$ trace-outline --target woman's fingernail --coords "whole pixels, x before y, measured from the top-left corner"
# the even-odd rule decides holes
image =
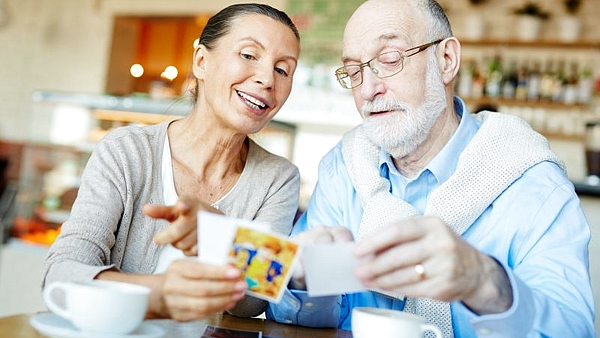
[[[244,281],[239,281],[241,282],[237,282],[234,286],[234,290],[238,291],[242,291],[242,292],[246,290],[247,288],[247,283]]]
[[[228,278],[236,278],[240,277],[241,273],[239,269],[231,267],[229,267],[226,271],[225,273]]]
[[[234,293],[231,298],[233,301],[237,301],[243,298],[245,294],[243,293],[245,292],[236,292],[238,293]]]
[[[237,300],[234,300],[232,301],[226,305],[224,309],[227,310],[234,308],[236,304]]]

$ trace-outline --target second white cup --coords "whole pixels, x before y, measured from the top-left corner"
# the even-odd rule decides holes
[[[359,307],[353,309],[351,322],[352,334],[354,338],[370,338],[374,337],[381,338],[422,338],[425,331],[431,331],[439,338],[443,338],[441,331],[435,326],[425,323],[425,319],[420,316],[396,310],[368,307]]]
[[[81,331],[112,334],[125,334],[133,332],[143,321],[148,306],[150,291],[147,287],[127,283],[112,281],[94,280],[87,282],[56,282],[49,285],[43,290],[43,298],[49,310],[58,315],[70,321],[77,328]],[[64,305],[57,301],[59,290],[64,294]]]

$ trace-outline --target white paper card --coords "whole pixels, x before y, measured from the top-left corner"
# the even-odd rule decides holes
[[[306,280],[308,295],[314,297],[358,292],[367,290],[354,275],[354,270],[358,262],[352,252],[355,242],[345,242],[343,243],[338,243],[316,244],[303,247],[302,256],[302,262]]]
[[[228,263],[228,255],[238,226],[242,226],[264,232],[269,232],[269,225],[259,222],[228,217],[224,215],[202,211],[197,212],[197,243],[199,244],[198,259],[203,262],[218,265],[223,265]]]
[[[406,297],[402,294],[390,291],[386,291],[381,289],[372,289],[370,290],[374,292],[390,298],[400,299],[404,299]]]
[[[222,215],[201,211],[197,213],[198,259],[203,262],[218,265],[225,265],[228,261],[228,256],[236,229],[236,224],[231,220]]]

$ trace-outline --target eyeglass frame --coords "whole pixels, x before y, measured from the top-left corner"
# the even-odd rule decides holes
[[[364,68],[368,66],[375,75],[379,78],[387,78],[395,75],[401,72],[404,68],[404,60],[409,57],[419,53],[436,44],[441,43],[444,39],[440,39],[401,51],[396,50],[384,52],[379,54],[365,62],[358,64],[353,64],[340,67],[335,70],[335,75],[338,82],[344,89],[352,89],[362,85],[364,77]],[[379,72],[378,68],[374,68],[371,64],[374,60],[376,60],[383,55],[394,52],[399,53],[401,65],[397,71],[385,76],[379,76],[378,72]],[[346,70],[347,66],[355,67],[359,67],[360,81],[358,84],[349,87],[344,84],[344,79],[350,76]],[[417,50],[409,54],[406,53],[414,50]]]

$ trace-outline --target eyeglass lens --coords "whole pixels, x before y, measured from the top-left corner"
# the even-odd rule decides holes
[[[380,54],[364,63],[353,65],[349,65],[338,68],[335,73],[336,77],[343,88],[350,89],[354,88],[362,84],[364,68],[368,66],[375,75],[380,78],[390,77],[397,74],[403,70],[403,62],[406,57],[412,56],[444,40],[440,39],[435,41],[422,45],[416,47],[410,48],[403,52],[397,51],[391,51]],[[407,55],[406,53],[413,50],[417,51]]]

